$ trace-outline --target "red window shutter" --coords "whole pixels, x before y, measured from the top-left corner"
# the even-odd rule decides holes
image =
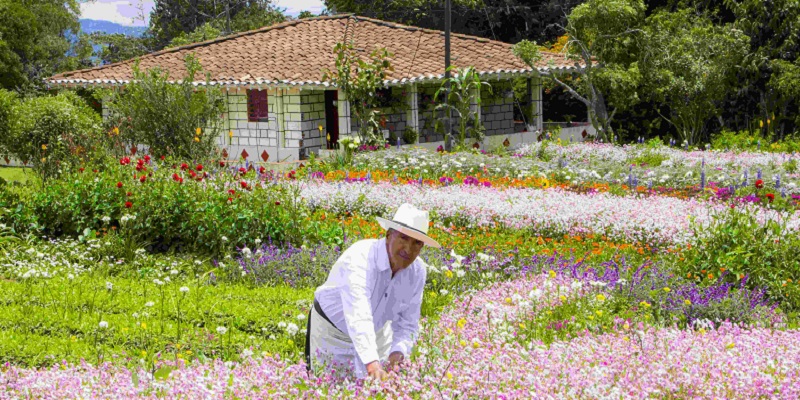
[[[268,113],[267,90],[247,90],[248,100],[248,120],[251,122],[256,122],[266,120],[268,117]]]

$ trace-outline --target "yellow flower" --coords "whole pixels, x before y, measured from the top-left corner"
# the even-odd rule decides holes
[[[566,296],[562,295],[560,295],[559,298],[561,301],[565,301],[567,300]]]
[[[643,301],[638,304],[644,308],[649,308],[650,306],[650,304],[648,302],[644,301]]]
[[[601,293],[596,296],[596,299],[601,302],[605,300],[607,298]]]
[[[463,329],[465,326],[467,322],[465,318],[462,318],[458,320],[457,324],[458,328]]]
[[[506,303],[508,304],[512,304],[512,299],[510,297],[506,297],[505,300]]]
[[[760,120],[759,123],[759,125],[762,129],[763,127],[763,121]]]
[[[452,271],[448,270],[446,270],[445,269],[444,274],[447,278],[452,278],[453,276],[453,275]]]
[[[229,138],[231,138],[235,135],[234,134],[232,130],[230,130],[229,133]]]
[[[684,301],[685,305],[689,306],[690,305],[693,303],[688,299],[685,299]]]
[[[142,322],[141,325],[140,325],[142,329],[147,329],[147,324],[144,322]]]
[[[287,342],[287,344],[291,346],[295,344],[294,343],[292,339],[288,339]]]
[[[588,317],[589,320],[594,320],[594,316],[591,315],[589,316]]]
[[[480,342],[476,340],[474,341],[473,342],[473,347],[477,349],[478,348],[480,347]]]
[[[459,342],[462,347],[463,347],[467,346],[467,342],[466,341],[462,339],[463,340],[459,340],[461,341]]]
[[[448,334],[452,334],[453,332],[454,331],[450,328],[447,328],[447,332]]]
[[[706,332],[707,331],[703,328],[700,328],[699,331],[700,334],[705,334]]]
[[[453,377],[452,373],[448,371],[446,374],[447,378],[449,379],[453,379]]]
[[[71,342],[75,342],[77,341],[77,337],[73,335],[70,338]]]
[[[630,329],[630,326],[628,322],[627,322],[623,325],[623,329],[628,330]]]
[[[626,336],[624,337],[623,338],[624,341],[629,341],[630,339]]]
[[[119,135],[119,129],[118,127],[114,127],[112,131],[113,134],[115,135]]]
[[[196,142],[200,142],[200,138],[196,136],[195,138],[194,136],[194,141]]]
[[[142,357],[145,357],[147,355],[147,351],[143,350],[141,352]]]
[[[596,313],[599,317],[602,317],[603,313],[603,311],[601,310],[597,310]]]
[[[663,291],[668,293],[672,290],[668,287],[664,287],[663,290]]]
[[[321,125],[322,124],[318,125],[318,130],[321,132],[323,130],[323,126]]]
[[[771,121],[769,120],[771,119],[767,119],[767,125],[769,125]]]
[[[736,345],[732,342],[726,345],[726,349],[733,349],[735,346]]]
[[[47,158],[45,157],[44,156],[41,160],[42,163],[46,162]]]
[[[526,324],[522,323],[519,323],[519,327],[522,329],[526,329]]]
[[[197,136],[201,135],[201,128],[197,127],[199,128],[196,128],[196,135],[199,135]]]
[[[192,354],[192,351],[190,350],[186,350],[185,353],[187,356],[188,356]]]
[[[46,144],[42,144],[41,149],[43,150],[47,150],[47,146]]]
[[[175,356],[179,359],[182,359],[183,357],[184,356],[180,353],[179,353]]]
[[[549,272],[548,273],[550,278],[555,278],[556,276],[556,272],[553,270],[549,270]]]

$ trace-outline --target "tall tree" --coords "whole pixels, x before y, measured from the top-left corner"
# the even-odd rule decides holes
[[[156,49],[164,48],[174,39],[182,35],[187,36],[199,29],[208,30],[204,25],[210,24],[212,28],[220,31],[220,35],[225,35],[235,32],[253,29],[275,23],[285,19],[282,13],[273,6],[271,0],[157,0],[150,16],[150,30],[154,38]]]
[[[42,79],[56,72],[77,66],[76,58],[84,55],[86,47],[75,50],[70,40],[79,32],[78,14],[79,9],[77,0],[0,0],[0,88],[28,89],[42,86]]]

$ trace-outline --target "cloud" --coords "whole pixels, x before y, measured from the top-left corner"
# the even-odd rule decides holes
[[[149,21],[149,14],[154,5],[153,0],[97,0],[80,4],[81,18],[99,20],[109,21],[127,26],[145,26]],[[143,7],[145,22],[140,18],[138,6]]]
[[[323,0],[277,0],[272,3],[279,8],[286,8],[285,13],[295,17],[302,11],[310,11],[315,14],[319,14],[324,8]]]

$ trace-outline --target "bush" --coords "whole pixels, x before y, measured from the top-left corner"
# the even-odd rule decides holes
[[[6,93],[0,96],[0,108],[6,111],[0,111],[0,119],[5,119],[6,131],[2,136],[0,147],[6,155],[31,164],[44,180],[58,176],[67,166],[86,160],[100,142],[99,134],[101,127],[100,116],[73,92],[63,92],[55,96],[48,96],[29,98],[14,104],[13,96]]]
[[[418,141],[419,135],[418,131],[413,128],[409,126],[407,126],[403,132],[402,137],[403,141],[407,144],[414,144]],[[392,144],[394,143],[389,143]]]
[[[727,215],[720,215],[709,227],[695,227],[695,233],[698,237],[698,243],[687,252],[681,273],[700,281],[713,281],[720,280],[732,283],[744,283],[751,288],[765,287],[770,298],[780,300],[784,305],[794,309],[800,308],[800,286],[795,282],[800,276],[800,238],[795,234],[787,234],[790,230],[779,220],[772,218],[760,223],[755,215],[746,211],[730,210]]]
[[[199,62],[191,55],[185,59],[187,74],[177,83],[172,83],[169,74],[157,68],[146,71],[139,71],[138,64],[133,67],[134,75],[134,82],[119,90],[112,92],[107,102],[110,116],[107,123],[111,136],[128,145],[144,145],[148,147],[150,154],[175,156],[181,159],[196,160],[203,160],[213,155],[224,121],[221,117],[225,110],[224,97],[219,89],[207,86],[203,90],[199,90],[192,84],[202,71]]]

